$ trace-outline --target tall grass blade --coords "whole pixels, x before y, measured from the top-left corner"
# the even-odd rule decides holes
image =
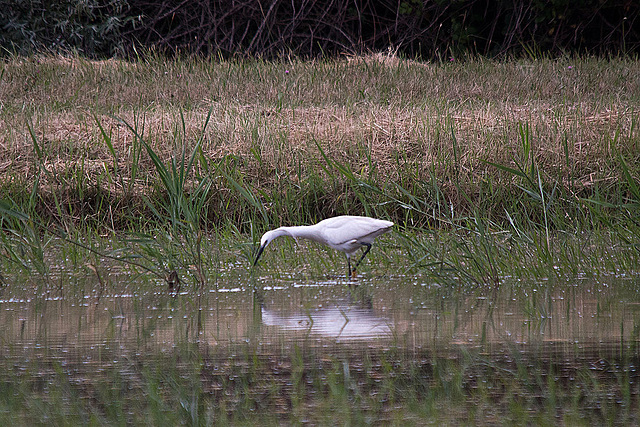
[[[640,207],[640,188],[635,180],[632,175],[627,164],[622,155],[619,155],[618,157],[625,181],[633,198],[631,203],[625,205],[625,207],[633,207],[637,208]]]
[[[229,174],[223,171],[222,173],[225,178],[248,203],[260,213],[265,224],[269,224],[268,215],[263,205],[254,195],[254,194],[241,183],[232,178]]]

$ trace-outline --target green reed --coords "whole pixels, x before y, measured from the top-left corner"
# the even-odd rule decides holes
[[[161,228],[158,236],[142,232],[134,233],[130,242],[141,248],[139,252],[160,269],[165,269],[170,286],[179,286],[180,280],[175,270],[180,267],[184,271],[189,271],[199,287],[204,286],[208,280],[202,257],[201,244],[203,233],[201,217],[206,217],[205,206],[212,184],[209,175],[196,175],[196,163],[202,156],[200,148],[210,115],[205,120],[200,136],[195,142],[189,154],[187,150],[186,133],[184,117],[181,117],[182,128],[174,131],[174,145],[180,146],[180,151],[166,164],[146,141],[145,136],[132,125],[124,122],[139,143],[146,151],[155,169],[160,187],[161,196],[157,199],[143,198],[146,208],[155,218],[158,224],[167,223],[166,232]],[[196,181],[195,188],[186,188],[191,181],[193,174]],[[113,146],[107,137],[109,149],[115,157]],[[136,172],[138,167],[133,167],[132,174]],[[136,178],[132,175],[131,180]]]

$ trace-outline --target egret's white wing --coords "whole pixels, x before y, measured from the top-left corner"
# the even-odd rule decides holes
[[[370,243],[378,236],[387,231],[394,224],[388,221],[365,217],[353,216],[340,216],[321,221],[317,225],[324,235],[325,239],[333,245],[340,245],[354,240],[361,243]]]

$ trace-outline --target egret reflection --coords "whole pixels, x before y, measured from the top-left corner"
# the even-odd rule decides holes
[[[277,327],[286,331],[299,331],[315,335],[327,337],[353,340],[362,339],[368,339],[380,337],[389,337],[392,333],[388,319],[378,316],[370,309],[363,308],[353,305],[345,305],[323,308],[316,308],[303,312],[288,314],[282,314],[274,310],[262,307],[262,322],[264,326]]]

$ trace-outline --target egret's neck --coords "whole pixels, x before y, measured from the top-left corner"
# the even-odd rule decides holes
[[[312,240],[317,242],[324,243],[318,235],[317,231],[314,231],[315,226],[291,226],[289,227],[280,227],[279,230],[283,230],[285,235],[287,234],[296,239],[303,239]]]

